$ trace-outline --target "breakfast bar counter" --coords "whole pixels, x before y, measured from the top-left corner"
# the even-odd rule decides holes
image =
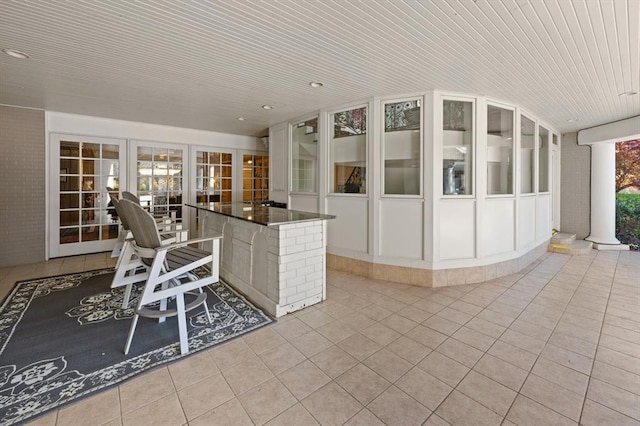
[[[326,299],[326,222],[336,216],[291,210],[274,207],[241,203],[197,203],[186,205],[198,209],[198,231],[201,237],[213,234],[223,234],[220,267],[220,277],[276,318]]]

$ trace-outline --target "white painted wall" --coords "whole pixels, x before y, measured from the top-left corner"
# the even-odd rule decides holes
[[[339,196],[335,196],[327,197],[327,208],[326,213],[335,215],[336,219],[327,221],[328,239],[332,245],[328,248],[331,252],[345,256],[360,256],[368,253],[368,199],[364,197],[344,196]]]

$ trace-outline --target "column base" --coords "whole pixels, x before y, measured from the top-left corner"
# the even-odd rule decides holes
[[[594,243],[593,245],[593,249],[604,251],[629,251],[630,249],[629,245],[623,244],[602,244]]]
[[[590,241],[594,243],[594,244],[609,245],[619,245],[622,243],[614,237],[613,238],[609,238],[593,236],[589,236],[585,238],[585,241]]]

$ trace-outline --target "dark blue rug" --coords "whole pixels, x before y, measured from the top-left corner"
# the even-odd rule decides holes
[[[20,423],[97,391],[116,384],[152,368],[181,358],[178,340],[177,318],[173,317],[162,323],[150,319],[140,318],[129,354],[124,356],[123,349],[134,309],[122,309],[123,287],[111,290],[110,285],[114,269],[100,270],[18,282],[0,309],[0,425],[10,425]],[[222,282],[207,287],[207,303],[213,319],[211,326],[206,320],[203,310],[196,309],[188,313],[189,355],[224,342],[271,323],[273,320]],[[135,306],[140,291],[138,287],[133,291],[131,306]]]

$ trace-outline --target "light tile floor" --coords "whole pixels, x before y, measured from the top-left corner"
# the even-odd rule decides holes
[[[252,334],[156,370],[37,419],[36,425],[253,425],[341,425],[447,425],[571,425],[640,425],[640,252],[595,252],[585,256],[547,254],[522,273],[480,284],[431,289],[372,280],[333,271],[328,272],[328,301],[287,316]],[[106,254],[68,258],[0,270],[0,295],[6,295],[15,280],[104,267],[114,263]]]

